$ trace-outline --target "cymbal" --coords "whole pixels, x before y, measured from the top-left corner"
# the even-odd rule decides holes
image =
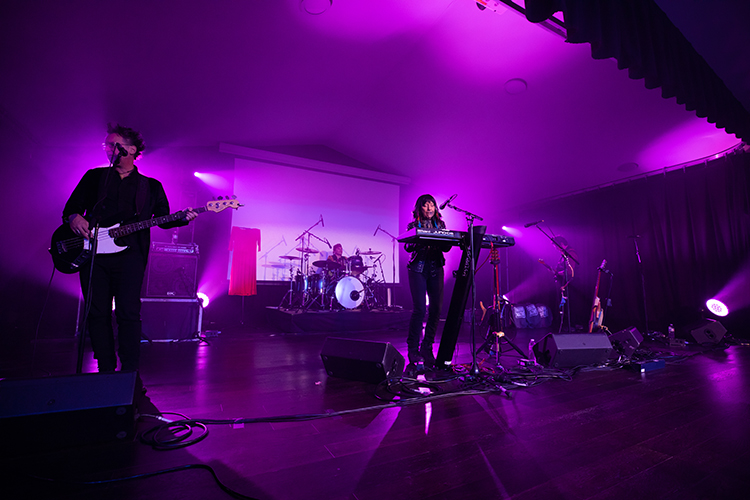
[[[380,251],[376,251],[369,249],[371,250],[365,251],[360,251],[359,254],[362,255],[377,255],[383,253]]]
[[[263,264],[262,267],[271,268],[286,268],[286,264],[280,262],[278,263]]]
[[[314,249],[310,248],[303,247],[299,247],[295,249],[297,250],[296,251],[304,253],[318,253],[318,251]]]
[[[330,270],[337,270],[342,268],[342,266],[336,262],[324,260],[320,260],[312,263],[313,266]]]
[[[289,256],[283,255],[285,256],[280,256],[281,259],[294,260],[301,260],[301,258],[296,256]]]

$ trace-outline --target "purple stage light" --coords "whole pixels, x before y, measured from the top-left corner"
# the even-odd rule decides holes
[[[209,296],[202,292],[198,292],[196,297],[200,300],[201,304],[204,309],[209,305],[210,301]]]
[[[706,303],[708,310],[712,313],[717,316],[723,317],[728,315],[728,309],[726,305],[720,301],[715,299],[709,299]]]

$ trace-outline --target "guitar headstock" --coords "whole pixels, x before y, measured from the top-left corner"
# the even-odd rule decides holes
[[[228,208],[238,209],[240,207],[245,205],[239,203],[235,196],[229,197],[230,196],[224,197],[221,196],[216,200],[209,201],[206,205],[206,210],[214,212],[220,212]]]
[[[496,265],[500,263],[499,255],[499,251],[498,248],[493,245],[490,252],[490,260],[491,264]]]

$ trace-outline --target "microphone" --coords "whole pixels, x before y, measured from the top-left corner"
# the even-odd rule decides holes
[[[544,222],[544,220],[540,220],[538,221],[537,221],[525,224],[524,227],[525,228],[529,228],[529,227],[537,225],[543,222]]]
[[[378,230],[380,230],[380,224],[379,224],[374,233],[374,237],[375,235],[376,237]]]
[[[327,238],[325,238],[325,242],[329,247],[330,248],[332,249],[332,247],[330,243]]]
[[[326,227],[325,226],[322,214],[320,216],[320,220],[322,227]]]
[[[447,200],[442,204],[439,207],[440,210],[443,210],[451,201],[457,197],[457,194],[454,194]]]
[[[119,156],[124,157],[128,156],[128,153],[122,145],[118,143],[115,143],[115,148],[117,149],[118,153]]]

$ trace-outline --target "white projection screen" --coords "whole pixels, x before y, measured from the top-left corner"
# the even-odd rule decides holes
[[[374,255],[361,255],[364,264],[372,267],[367,269],[366,277],[389,283],[398,282],[398,242],[395,249],[390,235],[398,236],[398,205],[400,187],[396,184],[253,160],[236,158],[234,192],[245,206],[233,212],[232,224],[237,227],[261,229],[261,248],[258,254],[257,281],[288,281],[291,274],[300,270],[306,275],[321,271],[311,263],[327,258],[332,251],[325,239],[332,246],[341,242],[346,257],[362,252],[382,252]],[[315,249],[316,253],[302,253],[296,250],[305,247]],[[283,259],[282,256],[296,256],[302,260]],[[304,235],[304,243],[296,238]],[[379,226],[386,232],[376,231]]]

